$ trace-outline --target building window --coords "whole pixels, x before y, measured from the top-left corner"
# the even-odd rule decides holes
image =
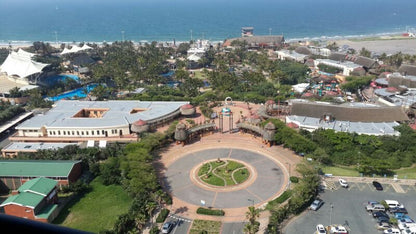
[[[84,131],[81,131],[81,135],[84,135]]]
[[[100,135],[99,130],[97,130],[97,135]]]
[[[72,135],[75,135],[75,133],[76,132],[72,131]]]
[[[60,130],[58,130],[58,135],[61,135]]]
[[[89,131],[86,131],[86,135],[89,135]]]
[[[94,135],[94,131],[91,131],[91,135]]]
[[[77,131],[77,135],[80,135],[79,131]]]
[[[66,131],[63,131],[63,135],[66,135]]]

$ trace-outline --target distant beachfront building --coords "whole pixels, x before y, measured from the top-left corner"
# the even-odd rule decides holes
[[[410,121],[408,117],[401,107],[384,107],[362,103],[352,103],[337,105],[321,102],[310,102],[302,100],[292,100],[290,104],[290,114],[286,118],[286,123],[300,128],[305,130],[312,131],[319,129],[332,129],[336,131],[372,135],[398,135],[400,134],[393,128],[400,125],[398,124]]]
[[[35,83],[42,73],[43,69],[49,65],[49,64],[42,63],[34,61],[33,58],[35,54],[27,52],[21,49],[16,52],[12,51],[0,67],[0,72],[7,74],[8,78],[12,80],[17,83],[27,85],[30,83]]]
[[[254,27],[242,27],[241,32],[241,36],[244,37],[249,37],[254,35]]]
[[[136,129],[144,129],[135,127],[146,125],[150,128],[154,128],[175,118],[181,114],[181,107],[190,102],[163,102],[141,101],[82,101],[62,100],[55,103],[54,107],[43,115],[38,115],[24,122],[16,127],[17,134],[9,138],[13,141],[36,142],[85,142],[90,140],[117,141],[133,141],[137,140]]]
[[[349,76],[354,71],[356,71],[362,68],[367,72],[372,71],[378,67],[379,65],[377,61],[373,59],[368,58],[361,56],[356,56],[347,54],[339,53],[331,53],[327,59],[315,59],[315,66],[317,69],[319,64],[323,64],[328,66],[335,67],[341,69],[344,76]]]

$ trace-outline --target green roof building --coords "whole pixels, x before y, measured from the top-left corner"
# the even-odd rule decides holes
[[[45,177],[57,181],[60,186],[67,185],[76,181],[80,177],[82,170],[81,161],[59,160],[0,160],[0,190],[6,191],[10,190],[15,190],[21,186],[27,181],[39,177]]]
[[[25,183],[11,196],[4,201],[0,206],[4,208],[6,214],[39,221],[46,222],[50,222],[57,216],[58,212],[56,203],[58,199],[57,194],[57,188],[58,182],[54,180],[42,177],[30,180]]]

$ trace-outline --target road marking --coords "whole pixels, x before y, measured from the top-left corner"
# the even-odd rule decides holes
[[[263,201],[265,201],[256,194],[247,189],[244,189],[252,195],[255,196],[258,200]]]
[[[215,192],[215,194],[213,200],[211,204],[211,207],[214,207],[215,202],[218,194],[218,192]]]
[[[227,157],[228,158],[230,158],[232,153],[232,148],[231,148]]]

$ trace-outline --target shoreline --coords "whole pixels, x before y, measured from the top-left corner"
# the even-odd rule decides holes
[[[404,36],[403,33],[399,33],[385,33],[365,35],[349,36],[320,37],[308,38],[309,37],[301,38],[286,39],[286,42],[290,44],[302,41],[317,42],[322,45],[334,42],[340,46],[347,45],[355,50],[359,52],[363,47],[377,54],[385,53],[388,55],[394,54],[400,52],[407,54],[416,55],[416,38]],[[10,46],[14,49],[29,47],[33,45],[33,42],[29,41],[14,41],[6,42],[0,40],[0,48],[7,48]],[[48,43],[53,47],[60,48],[61,44],[70,45],[74,45],[74,42],[64,42],[42,41]],[[151,43],[151,41],[132,41],[134,45],[139,46],[144,43]],[[159,43],[166,44],[166,46],[172,46],[174,41],[156,41]],[[97,44],[99,47],[105,43],[109,44],[114,42],[107,42],[83,42],[86,43]],[[224,42],[222,41],[211,41],[213,45]],[[176,45],[185,42],[189,42],[187,41],[176,41]],[[75,42],[76,45],[82,42]]]

